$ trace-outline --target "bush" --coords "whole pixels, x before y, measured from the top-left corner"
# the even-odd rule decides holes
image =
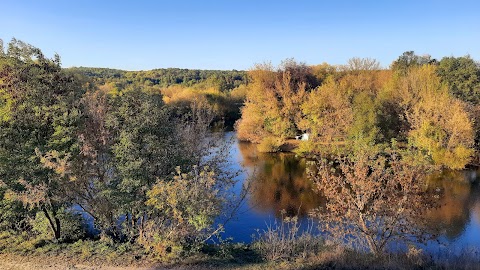
[[[311,141],[300,141],[297,148],[293,151],[298,155],[302,156],[306,156],[312,153],[316,150],[315,148],[315,144]]]
[[[274,225],[270,225],[266,230],[259,234],[258,239],[255,240],[253,247],[267,261],[292,261],[300,258],[304,259],[317,255],[323,245],[323,241],[319,236],[312,234],[312,227],[310,226],[303,232],[300,231],[300,225],[297,217],[288,218],[288,216],[279,223],[275,222]],[[286,213],[283,211],[282,216]]]
[[[270,137],[266,137],[258,144],[257,148],[259,152],[270,153],[278,152],[280,150],[280,146],[283,144],[282,140],[274,137],[268,136]]]
[[[12,230],[19,231],[25,230],[26,227],[28,227],[29,212],[28,209],[24,208],[21,202],[16,201],[12,200],[3,199],[3,195],[1,190],[0,191],[0,231]],[[2,185],[2,181],[0,179],[0,189]]]
[[[203,168],[195,167],[189,173],[182,173],[178,167],[177,172],[172,181],[160,180],[147,192],[147,198],[146,205],[152,208],[150,219],[145,224],[138,241],[142,245],[148,250],[164,258],[179,257],[185,250],[194,250],[213,235],[217,231],[214,227],[214,220],[221,212],[224,203],[226,199],[223,195],[221,189],[222,187],[219,178],[212,170],[207,167]]]
[[[61,209],[58,214],[61,224],[61,240],[66,241],[74,241],[83,238],[85,235],[85,231],[82,225],[83,220],[80,216],[69,211],[64,209]],[[35,219],[31,221],[32,231],[41,239],[53,239],[54,235],[51,228],[48,220],[43,212],[37,212]]]

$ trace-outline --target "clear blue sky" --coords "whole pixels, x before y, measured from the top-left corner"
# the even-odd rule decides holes
[[[65,0],[29,0],[1,0],[0,5],[0,38],[7,42],[14,37],[40,48],[48,57],[59,52],[64,67],[77,66],[105,67],[135,70],[170,67],[212,69],[248,69],[255,63],[270,61],[276,65],[283,59],[292,57],[308,64],[327,62],[331,64],[342,64],[352,57],[370,57],[378,60],[386,67],[404,51],[413,50],[418,54],[429,54],[434,57],[471,55],[475,60],[480,60],[480,0],[467,1],[401,0],[349,1],[293,0],[289,1],[235,0],[214,1],[202,0],[141,1]]]

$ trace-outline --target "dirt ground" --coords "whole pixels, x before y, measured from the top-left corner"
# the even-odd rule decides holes
[[[76,263],[66,259],[58,258],[46,258],[32,257],[9,255],[0,255],[0,270],[45,270],[62,269],[69,270],[71,269],[80,270],[144,270],[163,269],[153,266],[129,266],[129,267],[109,265],[99,265],[99,262],[94,262],[93,265],[87,265],[84,263]]]
[[[215,269],[224,269],[225,265],[219,265],[215,266],[206,264],[185,264],[173,266],[163,266],[149,262],[139,262],[134,265],[125,266],[123,265],[110,265],[104,261],[90,261],[86,262],[78,261],[72,258],[64,258],[60,256],[56,257],[36,257],[16,255],[10,255],[0,254],[0,270],[79,270],[167,270],[178,270],[183,269],[192,270]],[[250,267],[240,267],[240,269],[250,269]],[[227,267],[230,269],[237,269],[237,267]]]

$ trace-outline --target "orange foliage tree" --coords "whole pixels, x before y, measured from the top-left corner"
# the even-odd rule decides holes
[[[432,235],[424,230],[426,221],[424,217],[427,210],[436,207],[435,197],[428,194],[422,181],[425,168],[411,165],[398,159],[394,153],[389,157],[373,157],[366,154],[359,154],[354,159],[338,158],[333,163],[322,159],[318,164],[317,170],[311,174],[317,186],[317,190],[328,199],[325,208],[317,210],[314,215],[320,219],[322,229],[327,233],[327,237],[342,244],[347,244],[356,249],[365,250],[378,254],[385,251],[388,247],[389,243],[398,242],[420,241],[428,239]]]
[[[316,86],[316,79],[311,73],[309,67],[302,63],[298,63],[291,59],[283,62],[277,70],[269,64],[256,65],[254,69],[249,72],[249,77],[251,82],[247,91],[245,104],[242,110],[242,118],[236,125],[239,139],[259,143],[265,137],[271,136],[283,139],[295,136],[299,130],[298,123],[301,118],[301,113],[300,106],[303,102],[306,94],[311,88]]]

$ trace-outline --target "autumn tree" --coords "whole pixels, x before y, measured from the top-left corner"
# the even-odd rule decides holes
[[[330,77],[334,76],[337,74],[337,70],[338,68],[336,66],[330,65],[327,63],[321,63],[323,64],[309,66],[312,74],[316,79],[317,81],[317,86],[323,84],[329,76]]]
[[[301,113],[300,106],[304,101],[306,93],[315,86],[318,82],[311,72],[311,69],[303,63],[298,63],[291,59],[287,59],[276,69],[269,64],[257,65],[254,69],[249,72],[250,81],[245,103],[242,109],[242,119],[238,121],[237,128],[239,139],[250,141],[257,143],[265,139],[271,140],[272,137],[282,140],[295,136],[300,129],[299,124],[301,117]]]
[[[339,68],[336,76],[330,76],[316,89],[307,94],[307,98],[302,105],[302,111],[303,115],[301,125],[304,130],[311,130],[312,142],[308,143],[304,142],[301,144],[319,144],[312,149],[326,149],[333,145],[345,145],[350,146],[361,143],[363,148],[379,142],[383,139],[380,133],[380,123],[379,112],[383,102],[378,97],[390,73],[381,70],[377,61],[369,58],[351,58],[348,64]],[[342,151],[348,150],[344,146]]]
[[[380,142],[381,136],[379,126],[379,117],[377,112],[379,111],[379,105],[377,100],[366,92],[362,92],[357,95],[353,98],[352,106],[353,110],[353,121],[352,125],[349,130],[349,137],[351,140],[362,141],[362,145],[373,145]]]
[[[348,133],[353,121],[353,115],[352,106],[346,94],[333,79],[329,79],[320,87],[308,94],[305,102],[301,106],[302,112],[304,116],[301,123],[302,129],[310,131],[313,142],[317,141],[320,143],[327,144],[335,142],[344,142],[347,138]]]
[[[347,64],[341,67],[342,70],[351,72],[372,71],[376,71],[382,69],[380,68],[380,64],[376,59],[368,58],[361,58],[355,57],[348,60]]]
[[[436,74],[436,67],[432,65],[425,65],[410,70],[406,76],[401,79],[398,91],[406,118],[410,126],[408,134],[408,139],[411,145],[431,158],[433,164],[454,169],[461,169],[469,162],[473,153],[474,133],[471,119],[466,109],[465,103],[449,94],[447,87],[441,83],[440,79]]]
[[[400,160],[393,151],[388,156],[370,156],[364,153],[359,153],[354,157],[339,157],[332,161],[320,160],[317,164],[317,170],[311,171],[311,175],[321,196],[326,197],[326,206],[318,210],[315,214],[320,220],[320,225],[328,237],[342,245],[347,244],[353,248],[378,254],[387,251],[389,243],[427,240],[431,235],[424,231],[425,215],[426,211],[436,205],[433,197],[426,192],[422,180],[425,169],[420,166],[413,166]]]
[[[462,57],[446,57],[442,58],[437,67],[436,71],[437,75],[441,78],[442,82],[448,86],[448,90],[453,96],[467,103],[466,108],[473,123],[475,132],[475,148],[478,149],[480,140],[480,125],[479,127],[480,113],[480,64],[467,55]]]

